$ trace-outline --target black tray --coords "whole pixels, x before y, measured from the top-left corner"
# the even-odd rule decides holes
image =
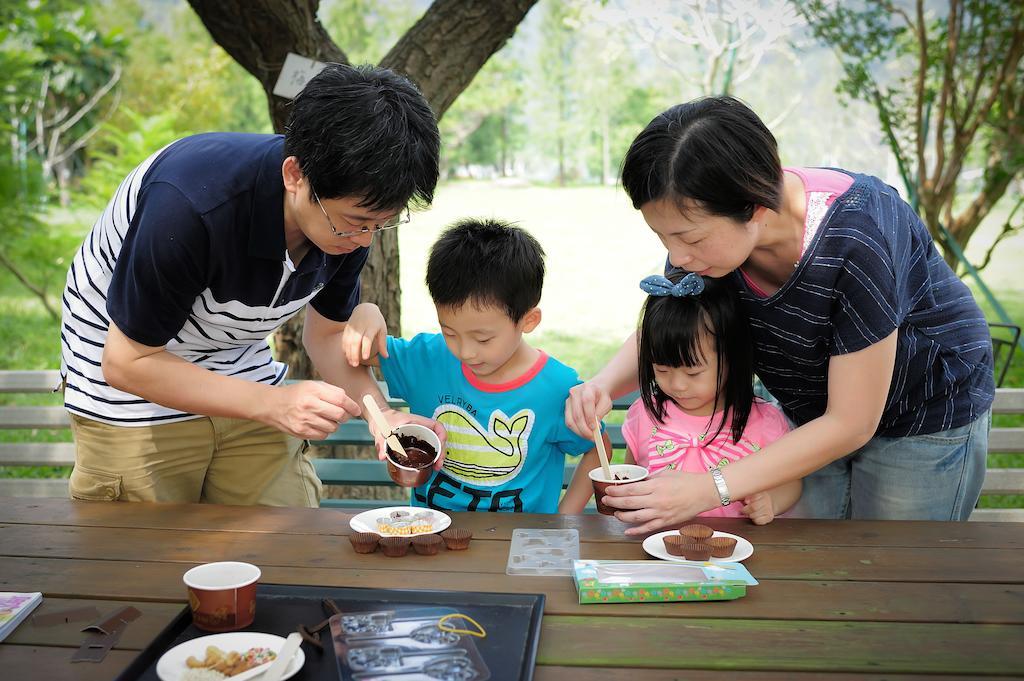
[[[459,606],[461,610],[473,616],[487,630],[487,637],[473,639],[491,673],[491,681],[532,681],[535,664],[545,596],[541,594],[519,594],[447,591],[403,590],[260,584],[257,589],[257,609],[254,624],[241,630],[275,634],[285,637],[301,624],[312,625],[325,619],[320,600],[331,597],[344,612],[373,611],[400,605],[432,605]],[[163,653],[181,643],[207,634],[192,625],[188,606],[182,611],[118,677],[116,681],[157,681],[156,662]],[[304,642],[305,665],[294,677],[294,681],[339,681],[339,671],[328,627],[321,635],[323,654]]]

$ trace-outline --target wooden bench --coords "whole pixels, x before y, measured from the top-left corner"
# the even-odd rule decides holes
[[[74,445],[70,442],[33,442],[0,442],[0,466],[25,466],[29,467],[70,466],[74,464]],[[393,486],[384,466],[374,459],[359,460],[349,459],[317,458],[314,463],[318,474],[326,485]],[[66,431],[70,427],[67,412],[60,406],[0,406],[0,430],[32,431],[32,440],[37,440],[38,431]],[[0,393],[16,394],[49,393],[60,380],[56,371],[2,371],[0,375]],[[60,478],[0,478],[0,496],[45,497],[67,497],[67,480]],[[987,472],[982,495],[1024,495],[1024,467],[1016,468],[990,468]],[[364,422],[356,420],[343,424],[327,439],[312,444],[322,447],[348,445],[369,448],[373,441]],[[990,453],[1024,453],[1024,427],[994,427],[990,435]],[[997,389],[993,413],[1024,415],[1024,389]],[[1024,522],[1024,506],[1007,509],[976,509],[971,520],[1008,520]],[[323,506],[362,508],[395,505],[394,500],[356,499],[324,499]],[[609,425],[608,430],[614,449],[620,452],[625,446],[619,425]],[[615,410],[621,412],[631,403],[629,397],[616,401]],[[574,463],[570,461],[565,470],[564,485],[571,479]]]

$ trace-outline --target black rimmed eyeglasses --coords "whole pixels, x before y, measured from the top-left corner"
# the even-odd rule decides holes
[[[311,188],[311,192],[324,215],[334,235],[343,238],[349,238],[361,236],[367,234],[375,234],[382,231],[396,228],[403,224],[410,222],[411,216],[409,208],[405,208],[387,221],[381,223],[367,224],[360,226],[353,225],[343,218],[343,222],[352,229],[348,231],[339,231],[324,207],[316,192]]]

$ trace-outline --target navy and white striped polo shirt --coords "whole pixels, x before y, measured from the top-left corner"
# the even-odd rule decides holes
[[[852,173],[854,184],[834,201],[789,280],[775,294],[763,298],[751,290],[739,272],[729,274],[751,323],[757,374],[793,421],[802,425],[824,414],[828,397],[828,362],[831,357],[858,351],[880,341],[899,328],[896,360],[889,394],[876,435],[891,437],[934,433],[971,423],[989,408],[994,396],[993,362],[990,335],[985,318],[967,286],[951,271],[937,250],[925,226],[896,190],[874,177]]]
[[[63,297],[62,360],[66,408],[79,415],[117,425],[149,425],[196,418],[110,387],[103,379],[101,357],[111,320],[128,337],[146,346],[166,346],[166,350],[209,371],[274,385],[283,381],[288,367],[273,360],[266,337],[309,302],[326,318],[346,322],[360,295],[359,275],[369,252],[366,248],[333,257],[312,246],[296,268],[288,258],[284,234],[283,137],[275,135],[212,133],[183,138],[150,157],[127,176],[86,238],[71,264]]]

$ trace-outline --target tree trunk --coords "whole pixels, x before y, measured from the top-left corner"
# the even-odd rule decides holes
[[[439,118],[469,84],[490,56],[505,44],[536,0],[437,0],[383,58],[381,65],[406,75],[417,84]],[[320,0],[188,0],[216,42],[260,82],[267,95],[274,130],[283,131],[290,101],[270,94],[289,51],[319,61],[348,63],[345,53],[332,40],[316,17]],[[379,304],[392,333],[400,333],[400,292],[398,243],[394,229],[379,236],[362,274],[363,300]],[[312,367],[301,346],[301,316],[295,317],[275,333],[276,357],[290,365],[292,377],[312,377]],[[408,228],[415,229],[415,220]]]

